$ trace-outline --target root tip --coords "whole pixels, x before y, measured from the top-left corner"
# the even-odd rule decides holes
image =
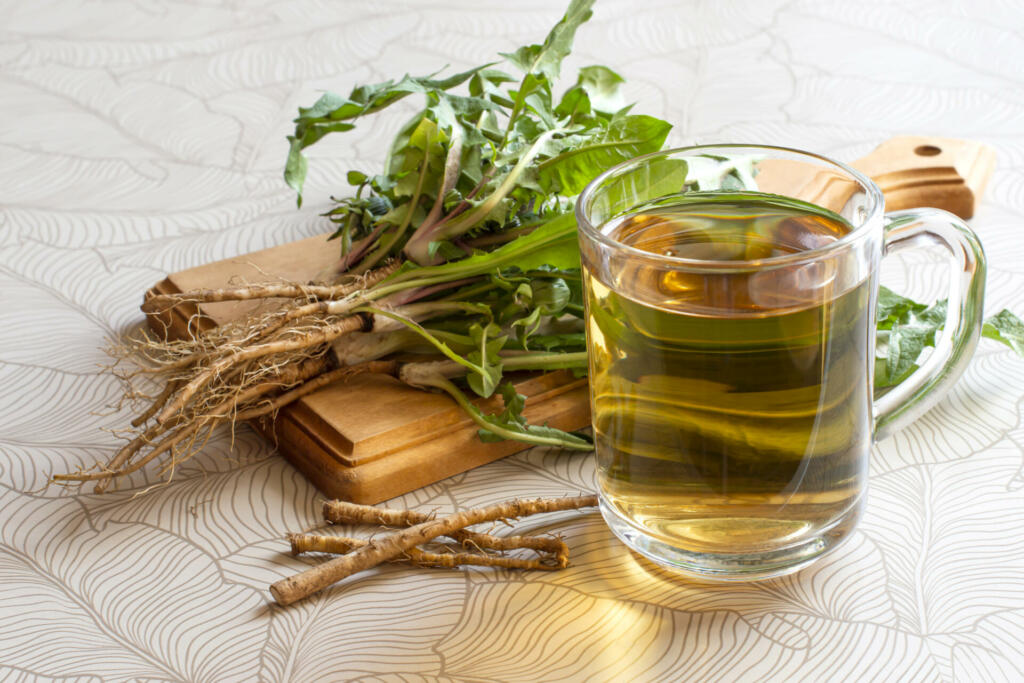
[[[298,599],[294,594],[293,583],[290,578],[286,578],[274,583],[269,586],[269,592],[277,604],[283,607],[291,604]]]

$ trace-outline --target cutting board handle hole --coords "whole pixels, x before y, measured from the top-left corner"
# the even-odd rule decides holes
[[[943,151],[939,147],[932,145],[920,145],[914,149],[915,154],[922,156],[934,156],[938,155]]]

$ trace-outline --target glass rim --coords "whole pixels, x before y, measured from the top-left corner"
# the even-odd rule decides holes
[[[825,156],[804,150],[774,145],[733,143],[684,146],[645,154],[622,162],[603,172],[589,182],[578,197],[574,209],[579,232],[609,247],[646,260],[651,260],[681,269],[711,271],[731,271],[770,268],[817,260],[847,248],[867,236],[884,208],[884,194],[870,178],[848,165]],[[601,184],[623,170],[637,165],[649,159],[697,153],[723,149],[732,150],[743,149],[779,152],[816,159],[845,173],[861,186],[869,197],[871,205],[865,216],[845,235],[829,244],[804,251],[759,259],[730,261],[695,259],[653,253],[620,242],[603,233],[589,219],[587,206]]]

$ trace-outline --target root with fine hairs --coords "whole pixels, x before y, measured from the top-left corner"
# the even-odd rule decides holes
[[[181,304],[205,304],[214,302],[267,300],[274,308],[180,339],[163,339],[145,331],[115,348],[116,365],[125,359],[133,359],[141,367],[127,374],[117,374],[126,381],[125,399],[136,400],[143,395],[131,386],[137,376],[153,377],[164,384],[132,421],[130,438],[106,463],[51,477],[56,484],[71,485],[94,482],[97,494],[106,491],[113,483],[162,457],[160,472],[166,476],[196,453],[218,425],[272,416],[283,407],[328,384],[363,373],[398,374],[399,364],[393,361],[369,361],[349,366],[340,364],[331,351],[331,342],[349,333],[372,329],[376,316],[351,311],[365,302],[362,292],[387,277],[398,267],[392,263],[337,285],[262,284],[152,296],[142,306],[147,313],[164,313]]]
[[[329,342],[345,334],[365,329],[366,324],[362,316],[351,316],[293,336],[287,339],[275,339],[259,344],[231,351],[211,363],[206,367],[199,368],[195,374],[158,413],[156,418],[158,422],[163,423],[181,411],[188,403],[196,400],[199,392],[223,374],[252,361],[283,356],[287,354],[303,354],[322,346],[325,353]],[[270,368],[275,370],[282,366],[271,361]],[[291,358],[282,360],[282,364],[291,362]]]
[[[275,582],[269,590],[278,604],[285,606],[309,596],[349,576],[403,556],[410,557],[408,552],[441,536],[452,536],[475,524],[513,519],[540,513],[579,509],[597,505],[597,495],[580,496],[550,499],[514,500],[481,508],[467,510],[442,518],[426,520],[379,538],[375,538],[346,553],[291,577]],[[392,516],[385,512],[378,519],[394,519],[404,524],[411,522],[417,517],[417,513]],[[555,565],[560,569],[568,564],[568,549],[555,558]],[[371,513],[367,518],[374,519]]]
[[[353,278],[354,282],[337,285],[304,285],[296,283],[283,283],[248,285],[230,288],[196,290],[180,293],[150,296],[142,307],[143,312],[150,313],[169,310],[181,303],[189,302],[200,303],[276,298],[301,298],[325,300],[342,299],[350,294],[371,286],[381,281],[396,270],[400,264],[396,262],[374,270],[360,277]]]

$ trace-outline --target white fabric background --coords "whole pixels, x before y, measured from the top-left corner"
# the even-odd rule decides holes
[[[350,167],[374,170],[404,109],[368,121],[354,132],[314,147],[306,207],[300,212],[280,177],[292,115],[321,89],[482,63],[501,50],[540,40],[561,9],[544,0],[383,2],[140,0],[0,1],[0,596],[0,680],[337,680],[763,679],[1022,680],[1024,630],[1024,361],[985,341],[962,382],[937,410],[875,450],[868,513],[851,543],[798,576],[759,584],[706,587],[680,581],[637,560],[612,538],[596,514],[570,514],[521,526],[561,532],[572,548],[573,567],[553,574],[382,569],[283,611],[268,604],[267,584],[302,565],[282,554],[284,533],[316,524],[320,496],[248,429],[217,439],[169,485],[135,496],[155,480],[152,470],[104,497],[43,486],[49,474],[108,458],[118,442],[104,430],[126,425],[129,409],[103,409],[118,397],[119,383],[98,369],[105,339],[139,324],[141,293],[166,273],[317,233],[326,227],[318,216]],[[937,134],[983,140],[998,150],[998,168],[974,224],[990,255],[988,310],[1024,305],[1024,8],[1012,0],[863,2],[602,0],[566,70],[591,62],[610,64],[628,78],[628,99],[676,124],[672,142],[776,142],[853,160],[893,133]],[[556,495],[592,487],[593,465],[587,456],[533,450],[406,495],[392,504],[442,512],[519,495]],[[892,283],[923,293],[938,270],[931,266],[892,273]]]

